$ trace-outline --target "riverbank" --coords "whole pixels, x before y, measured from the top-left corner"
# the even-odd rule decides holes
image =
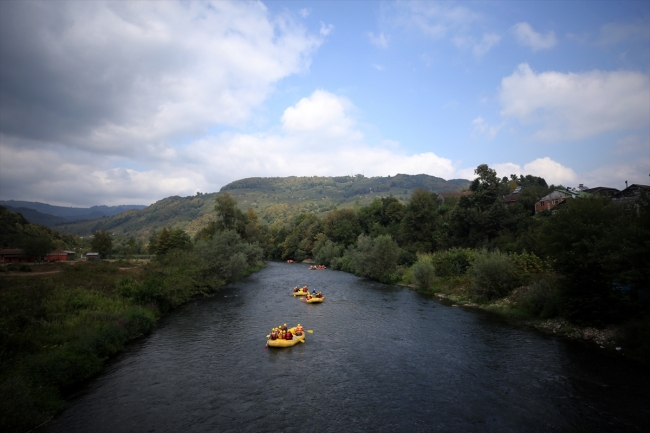
[[[129,342],[152,331],[159,318],[172,309],[200,295],[218,290],[224,283],[197,284],[192,275],[183,274],[185,268],[181,262],[178,274],[173,267],[164,266],[165,275],[161,275],[160,270],[139,262],[120,261],[112,262],[97,262],[60,263],[39,266],[39,272],[26,272],[18,276],[9,271],[0,275],[0,430],[10,432],[24,432],[46,421],[63,408],[66,398],[103,369],[106,361],[124,349]],[[242,277],[258,271],[264,266],[261,262],[243,272]],[[167,285],[173,290],[165,290]]]
[[[489,302],[481,303],[473,301],[469,292],[470,280],[464,277],[439,278],[429,290],[420,290],[413,284],[405,285],[421,293],[434,296],[450,307],[476,308],[496,314],[519,326],[527,327],[563,338],[587,342],[602,349],[611,350],[623,354],[628,354],[632,357],[642,362],[648,362],[647,355],[641,350],[626,344],[630,338],[629,333],[624,324],[611,324],[600,328],[592,326],[579,325],[559,316],[544,318],[536,317],[524,309],[516,300],[529,288],[525,286],[515,289],[509,296]]]

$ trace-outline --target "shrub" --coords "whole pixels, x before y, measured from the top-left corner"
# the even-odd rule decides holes
[[[529,312],[531,315],[543,318],[550,318],[558,315],[560,306],[556,281],[556,279],[549,276],[545,276],[534,281],[530,286],[519,291],[514,300],[518,306]]]
[[[21,272],[32,272],[32,268],[30,266],[23,264],[19,266],[18,270]]]
[[[430,260],[436,271],[436,275],[441,277],[458,276],[464,275],[472,264],[476,256],[476,252],[470,249],[452,248],[446,251],[439,251],[432,254],[431,253]]]
[[[474,298],[479,301],[486,301],[507,296],[519,283],[516,266],[512,259],[506,254],[499,251],[490,252],[483,250],[478,253],[474,262],[468,271],[472,282],[470,291]]]
[[[520,254],[514,253],[510,255],[516,266],[519,274],[520,281],[525,284],[532,280],[536,276],[546,271],[546,267],[543,261],[533,253],[529,253],[525,251]]]
[[[318,249],[315,256],[315,260],[318,264],[322,264],[327,266],[331,266],[332,261],[337,258],[341,257],[341,248],[329,239],[323,242]],[[313,249],[316,250],[316,247]]]
[[[432,284],[436,274],[434,266],[430,263],[429,257],[425,256],[419,256],[417,262],[412,266],[413,277],[415,281],[418,288],[422,290],[427,290]]]

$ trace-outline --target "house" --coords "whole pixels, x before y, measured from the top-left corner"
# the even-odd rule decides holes
[[[45,257],[45,261],[51,262],[58,261],[64,261],[73,260],[75,253],[74,251],[70,251],[60,250],[57,249],[49,253]]]
[[[86,259],[90,261],[96,261],[100,260],[100,253],[96,252],[90,252],[86,253]]]
[[[612,195],[618,192],[619,192],[619,190],[615,188],[607,187],[597,187],[593,188],[588,188],[583,191],[596,196],[607,197],[612,197]]]
[[[591,194],[571,188],[567,188],[565,189],[557,189],[539,200],[535,205],[535,213],[548,210],[549,212],[569,199],[590,197]]]
[[[519,198],[520,197],[519,193],[520,193],[522,188],[521,186],[517,186],[514,191],[510,194],[502,196],[502,202],[508,206],[514,206],[516,202]]]
[[[25,263],[38,261],[38,259],[34,257],[29,257],[25,255],[24,250],[17,248],[11,248],[7,249],[0,249],[0,262],[5,263]]]
[[[627,203],[636,200],[641,197],[641,194],[645,192],[646,196],[650,196],[650,186],[637,184],[633,184],[623,190],[613,194],[611,197],[613,202],[620,203]]]

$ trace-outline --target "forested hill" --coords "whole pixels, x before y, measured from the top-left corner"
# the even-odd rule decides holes
[[[176,196],[165,198],[142,210],[132,210],[113,216],[90,221],[60,224],[55,228],[62,232],[85,236],[99,230],[105,230],[120,236],[134,236],[139,239],[147,239],[152,230],[160,230],[164,227],[181,228],[192,236],[214,219],[214,200],[217,195],[226,192],[233,196],[242,210],[252,208],[264,223],[271,224],[290,220],[294,215],[310,212],[320,216],[336,208],[354,207],[357,203],[362,206],[370,204],[374,198],[391,195],[405,203],[415,188],[438,192],[456,192],[468,187],[471,182],[460,179],[447,181],[437,177],[425,175],[406,175],[400,174],[395,176],[367,178],[361,175],[337,177],[297,177],[249,178],[236,181],[221,188],[220,193],[200,194],[195,196],[183,197]]]
[[[242,179],[231,183],[221,188],[222,192],[242,189],[257,190],[261,192],[280,194],[290,192],[301,192],[312,193],[338,199],[368,194],[372,192],[380,192],[391,193],[396,196],[409,193],[401,190],[411,190],[417,188],[422,188],[430,191],[441,192],[456,192],[468,187],[470,182],[463,179],[455,179],[447,181],[441,178],[424,174],[416,175],[397,174],[396,176],[366,178],[362,175],[331,177],[319,177],[315,176],[309,177],[278,177],[264,178],[258,177]]]
[[[46,225],[51,227],[58,222],[101,218],[105,216],[113,216],[129,210],[140,210],[147,207],[143,205],[93,206],[89,208],[83,208],[56,206],[44,203],[12,200],[2,200],[0,205],[20,213],[31,222]]]

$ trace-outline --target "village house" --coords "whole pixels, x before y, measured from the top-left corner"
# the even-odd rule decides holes
[[[55,250],[49,253],[44,257],[32,257],[26,255],[23,249],[17,248],[10,248],[8,249],[0,249],[0,262],[5,263],[23,263],[38,262],[44,260],[49,262],[73,260],[75,256],[75,252],[73,251]]]
[[[75,251],[69,251],[61,250],[57,249],[49,253],[45,257],[45,261],[51,262],[60,261],[69,261],[74,259],[75,255]]]
[[[564,189],[557,189],[539,200],[535,205],[535,212],[536,214],[543,211],[551,211],[555,208],[563,203],[568,199],[581,198],[589,197],[591,194],[582,191],[569,188]]]
[[[633,184],[623,190],[613,194],[611,197],[613,202],[618,203],[627,203],[636,200],[641,197],[641,194],[645,192],[646,196],[650,196],[650,186],[637,184]]]
[[[611,198],[615,193],[619,192],[619,190],[615,188],[607,187],[596,187],[594,188],[589,188],[584,190],[584,192],[594,195],[594,196],[609,197]]]
[[[502,199],[503,203],[510,207],[510,206],[514,206],[516,202],[519,198],[520,197],[519,193],[520,193],[522,188],[521,186],[517,186],[514,191],[510,194],[502,196]]]
[[[86,254],[86,259],[90,261],[99,261],[101,257],[100,258],[100,253],[96,252],[89,252],[87,253]]]
[[[23,250],[18,248],[9,248],[5,249],[0,249],[0,262],[5,263],[23,263],[34,262],[38,260],[37,258],[31,257],[26,256]]]

